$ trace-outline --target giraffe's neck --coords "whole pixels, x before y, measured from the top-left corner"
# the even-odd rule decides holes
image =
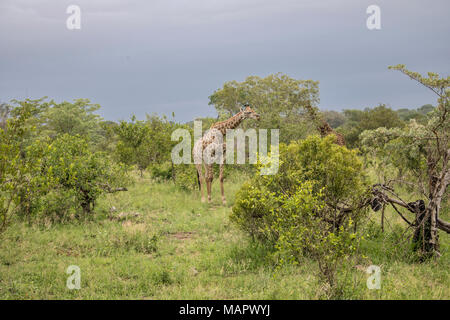
[[[216,123],[211,126],[211,129],[215,129],[220,130],[223,135],[225,135],[227,129],[233,129],[239,126],[239,124],[243,121],[244,117],[244,113],[241,111],[229,119],[221,122]]]

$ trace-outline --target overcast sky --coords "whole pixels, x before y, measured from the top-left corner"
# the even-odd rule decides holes
[[[48,96],[58,101],[86,98],[102,106],[101,115],[110,120],[129,119],[132,113],[142,119],[146,113],[175,113],[178,121],[188,121],[200,116],[216,116],[214,108],[208,105],[208,96],[229,80],[243,81],[249,75],[267,76],[272,73],[281,72],[298,79],[311,79],[320,81],[320,109],[338,109],[371,107],[384,103],[394,108],[405,107],[415,108],[427,103],[435,103],[436,98],[429,92],[398,72],[387,70],[388,65],[402,63],[412,70],[421,72],[434,71],[446,76],[450,74],[450,18],[450,0],[389,0],[385,1],[345,0],[122,0],[0,0],[0,101],[8,101],[13,98]],[[381,30],[368,30],[366,9],[371,3],[381,7]],[[66,29],[67,7],[73,4],[81,7],[81,30]]]

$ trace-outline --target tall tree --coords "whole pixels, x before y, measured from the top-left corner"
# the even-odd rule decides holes
[[[102,138],[101,132],[102,130],[100,123],[102,119],[99,115],[95,113],[101,106],[97,104],[93,104],[87,99],[76,99],[73,103],[65,101],[57,103],[53,100],[49,101],[39,116],[41,124],[40,129],[41,134],[53,138],[64,134],[75,135],[80,135],[88,139],[93,144],[99,143]]]
[[[450,182],[450,100],[450,77],[442,78],[436,73],[428,73],[427,78],[416,72],[408,71],[404,65],[397,65],[390,68],[401,72],[429,89],[437,95],[437,107],[428,114],[428,121],[425,125],[412,120],[405,128],[380,128],[376,130],[366,131],[362,134],[362,142],[367,152],[373,153],[385,167],[389,166],[395,169],[396,175],[375,191],[379,201],[401,206],[415,214],[415,222],[407,222],[415,228],[414,241],[416,248],[426,256],[435,253],[439,255],[439,242],[437,229],[450,233],[450,223],[443,220],[439,216],[442,206],[448,198],[448,192],[447,188]],[[408,202],[398,197],[393,190],[395,185],[407,188],[425,198],[414,202]]]
[[[365,130],[373,130],[381,127],[390,128],[401,127],[405,124],[399,117],[398,113],[382,104],[374,108],[367,108],[363,110],[344,110],[344,114],[348,120],[339,130],[340,132],[344,134],[346,140],[349,146],[356,147],[360,146],[359,135]]]
[[[142,176],[144,170],[151,164],[158,164],[170,160],[171,150],[175,143],[171,139],[171,133],[178,125],[167,120],[166,116],[160,117],[156,115],[147,115],[146,121],[137,120],[135,116],[131,117],[131,122],[122,121],[114,129],[118,136],[118,142],[116,151],[120,161],[126,164],[132,165],[136,165]]]
[[[238,112],[243,103],[247,102],[260,114],[261,118],[259,125],[262,128],[284,129],[280,131],[280,139],[283,143],[305,137],[306,133],[311,127],[304,115],[305,111],[304,107],[310,104],[317,105],[319,101],[319,90],[317,81],[307,80],[298,80],[280,73],[276,73],[263,78],[256,76],[247,77],[244,82],[230,81],[225,83],[222,88],[217,90],[209,97],[210,101],[209,104],[214,106],[221,117],[229,117]],[[244,126],[254,126],[254,123],[249,123]]]

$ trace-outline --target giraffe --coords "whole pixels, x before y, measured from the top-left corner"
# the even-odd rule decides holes
[[[346,145],[345,140],[342,134],[339,133],[332,129],[330,125],[324,120],[320,114],[319,114],[317,109],[308,104],[305,107],[309,115],[315,123],[317,129],[322,137],[324,137],[330,134],[334,134],[336,137],[336,143],[340,146],[344,146]]]
[[[219,131],[224,139],[228,129],[234,129],[239,126],[242,121],[246,119],[254,119],[259,120],[260,116],[247,104],[245,104],[238,113],[227,120],[218,122],[211,125],[210,130],[200,139],[194,144],[193,153],[194,161],[197,171],[201,196],[201,201],[206,202],[203,194],[204,186],[206,182],[208,202],[211,203],[211,187],[213,179],[213,164],[204,163],[204,150],[211,146],[213,150],[217,150],[213,147],[220,143],[223,145],[218,147],[223,149],[222,158],[220,162],[219,178],[221,191],[222,201],[225,206],[227,200],[225,199],[223,181],[224,157],[226,150],[226,146],[225,139],[221,143],[216,137],[216,132]],[[202,172],[202,163],[205,169],[205,177]]]

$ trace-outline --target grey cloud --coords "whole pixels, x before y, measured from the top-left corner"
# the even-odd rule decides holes
[[[188,0],[157,1],[81,0],[77,1],[53,0],[1,0],[0,8],[0,101],[27,96],[38,97],[47,95],[58,100],[86,97],[102,105],[102,114],[109,119],[128,118],[132,112],[142,118],[145,113],[162,112],[169,114],[174,111],[178,119],[188,121],[199,116],[214,115],[214,110],[207,104],[209,95],[227,80],[242,80],[249,75],[263,76],[280,71],[296,78],[320,80],[321,107],[330,109],[359,108],[385,103],[395,107],[415,107],[435,101],[433,95],[401,75],[386,69],[389,64],[405,63],[411,69],[421,72],[432,71],[448,74],[450,46],[447,41],[450,25],[447,15],[450,4],[446,1],[438,0],[428,3],[421,1],[376,1],[382,12],[382,30],[370,31],[365,27],[366,9],[373,2],[364,0],[345,1],[251,0]],[[69,4],[78,4],[82,10],[82,30],[70,31],[65,28],[66,9]]]

